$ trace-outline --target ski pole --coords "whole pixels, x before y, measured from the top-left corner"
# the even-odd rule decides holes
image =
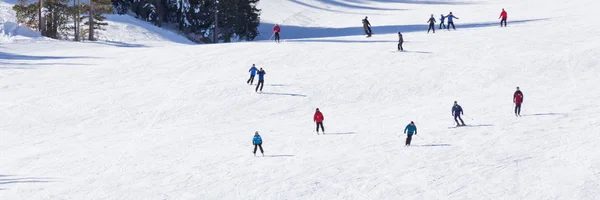
[[[273,33],[269,39],[270,41],[274,35],[275,32],[273,32]]]

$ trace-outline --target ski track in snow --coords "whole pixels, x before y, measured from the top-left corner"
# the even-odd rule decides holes
[[[0,46],[0,158],[0,199],[600,199],[600,159],[598,136],[600,106],[595,103],[600,97],[598,90],[600,55],[598,28],[588,24],[595,16],[588,9],[599,3],[589,0],[561,1],[550,4],[540,1],[394,1],[270,0],[259,3],[262,12],[261,41],[193,46],[183,37],[126,16],[110,16],[107,31],[100,34],[104,41],[76,43],[31,37],[3,37]],[[432,12],[437,16],[450,10],[458,16],[456,31],[439,30],[434,34],[426,34],[426,21]],[[256,85],[246,86],[247,70],[254,63],[267,71],[263,94],[253,92]],[[455,99],[463,106],[468,127],[454,128],[450,108]],[[515,86],[520,86],[526,96],[521,117],[514,117],[511,99]],[[316,135],[311,115],[317,106],[325,114],[327,135]],[[265,157],[251,155],[253,131],[260,131],[264,141]],[[411,147],[404,147],[404,126],[414,120],[419,129]],[[267,41],[273,23],[282,24],[282,44]],[[370,38],[363,37],[360,21],[365,15],[369,16],[375,34]],[[508,28],[498,28],[496,18],[502,7],[509,12]],[[395,53],[398,30],[403,32],[407,52]],[[14,13],[1,12],[2,21],[14,21]],[[0,12],[15,3],[0,1]]]

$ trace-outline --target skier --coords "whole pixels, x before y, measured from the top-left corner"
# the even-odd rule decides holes
[[[403,41],[404,43],[403,37],[401,33],[402,32],[398,32],[399,39],[398,48],[399,51],[403,51],[403,46],[402,48]]]
[[[252,85],[253,83],[254,78],[256,74],[256,73],[258,70],[255,66],[255,64],[253,64],[251,68],[249,70],[250,74],[250,78],[248,79],[247,84]]]
[[[370,21],[369,23],[367,15],[362,21],[364,30],[367,35],[367,37],[371,37],[372,33]]]
[[[267,73],[262,69],[264,68],[260,68],[260,69],[257,74],[258,74],[259,78],[256,89],[255,88],[255,93],[256,91],[257,93],[260,86],[260,91],[261,93],[264,85],[264,75]]]
[[[279,25],[277,24],[276,24],[273,29],[275,38],[275,40],[278,44],[280,41],[280,33],[281,29]]]
[[[457,101],[454,101],[454,106],[452,108],[452,114],[454,117],[455,122],[456,120],[457,126],[466,126],[464,122],[460,116],[462,114],[464,114],[463,111],[462,107],[459,105],[458,105]],[[459,121],[463,124],[462,125],[458,122],[457,118],[461,120]]]
[[[459,19],[459,18],[453,15],[451,11],[449,14],[449,15],[446,16],[447,19],[448,17],[448,24],[447,29],[449,30],[451,24],[453,26],[451,27],[455,30],[456,30],[455,27],[454,23],[453,22],[454,17],[455,19]]]
[[[502,24],[504,21],[504,27],[508,26],[506,25],[507,21],[507,12],[503,9],[505,8],[503,8],[501,13],[499,19],[502,18],[500,24],[502,28]]]
[[[523,103],[524,97],[522,92],[521,92],[519,87],[517,87],[515,92],[513,96],[513,101],[515,104],[515,115],[518,117],[520,117],[521,105]]]
[[[440,19],[441,22],[439,28],[439,29],[446,28],[446,24],[445,26],[444,22],[446,18],[446,15],[445,17],[442,13]]]
[[[318,135],[319,133],[319,127],[321,127],[321,129],[323,132],[324,135],[325,133],[323,125],[324,116],[323,115],[319,110],[319,108],[317,108],[313,118],[316,123],[316,130]]]
[[[407,135],[405,146],[410,146],[410,145],[412,138],[413,132],[415,136],[417,133],[417,127],[415,126],[413,121],[411,121],[410,124],[407,125],[404,131],[405,135],[406,133]]]
[[[434,29],[436,21],[432,13],[431,16],[428,21],[429,25],[429,27],[427,32],[428,34],[430,30],[433,30],[433,33],[435,33],[435,27]]]
[[[258,132],[259,131],[256,131],[254,136],[252,142],[254,146],[254,150],[253,153],[255,157],[256,155],[257,147],[259,147],[262,154],[264,157],[264,152],[262,146],[262,139]]]

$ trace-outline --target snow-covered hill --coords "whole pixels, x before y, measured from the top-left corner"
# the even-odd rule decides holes
[[[600,159],[599,144],[600,108],[597,104],[600,56],[598,27],[589,25],[595,14],[589,10],[600,3],[591,0],[557,1],[483,0],[479,1],[357,0],[270,0],[261,2],[263,31],[267,40],[272,23],[282,24],[283,44],[268,41],[207,45],[182,45],[176,37],[162,34],[162,40],[113,43],[73,43],[61,41],[3,44],[0,48],[0,180],[0,199],[586,199],[600,199]],[[426,35],[426,22],[430,14],[437,16],[452,11],[458,18],[456,31],[440,30]],[[254,63],[266,70],[264,93],[258,94],[246,84],[248,68]],[[464,118],[469,127],[454,128],[450,109],[455,100],[466,110]],[[512,93],[517,85],[524,91],[523,117],[518,118],[513,115]],[[316,107],[325,114],[326,135],[315,135],[312,117]],[[264,141],[265,157],[253,157],[251,141],[254,131],[260,131]],[[413,120],[419,129],[411,147],[404,147],[403,128]],[[365,15],[369,16],[374,32],[372,39],[363,37],[360,21]],[[497,18],[502,7],[509,12],[508,28],[500,28]],[[406,52],[395,52],[398,31],[404,32]]]

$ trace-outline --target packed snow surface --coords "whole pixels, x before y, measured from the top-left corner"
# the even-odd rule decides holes
[[[597,18],[593,9],[600,4],[593,0],[524,1],[520,0],[443,1],[438,0],[264,0],[258,5],[262,10],[261,41],[210,45],[190,45],[180,36],[149,27],[129,17],[110,17],[116,23],[105,33],[106,41],[77,43],[52,40],[0,43],[0,199],[425,199],[600,199],[600,108],[598,104],[600,76],[600,28],[590,23]],[[441,30],[428,34],[426,21],[432,13],[437,18],[451,11],[460,19],[455,20],[457,30]],[[248,70],[253,63],[266,70],[263,94],[254,93],[254,86],[247,86]],[[468,127],[455,128],[450,109],[454,100],[463,107]],[[315,107],[324,112],[326,135],[316,135],[312,119]],[[514,117],[512,95],[518,85],[524,93],[522,117]],[[251,139],[258,130],[264,141],[265,157],[252,155]],[[410,147],[404,147],[404,127],[413,120],[419,129]],[[274,23],[282,26],[282,44],[267,41]],[[364,38],[361,21],[367,15],[375,33],[372,38]],[[508,27],[500,29],[498,17],[503,7],[509,14]],[[396,52],[398,30],[404,34],[406,52]]]

